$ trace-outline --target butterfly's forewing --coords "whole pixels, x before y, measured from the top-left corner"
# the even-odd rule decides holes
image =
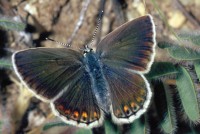
[[[59,116],[67,123],[78,126],[91,128],[92,127],[101,125],[103,121],[103,113],[100,109],[92,89],[91,77],[89,76],[88,72],[85,71],[80,73],[80,77],[69,86],[69,90],[68,90],[62,94],[62,96],[55,100],[51,105],[55,114]]]
[[[109,86],[110,91],[111,105],[111,112],[112,118],[114,122],[119,124],[126,123],[131,123],[131,122],[139,117],[145,112],[150,102],[150,99],[152,95],[148,82],[142,74],[136,72],[132,72],[124,69],[116,69],[108,66],[104,66],[103,69],[104,74]]]
[[[34,49],[30,49],[18,52],[14,54],[12,58],[15,71],[16,72],[18,76],[31,91],[36,94],[36,96],[42,99],[47,101],[55,99],[58,96],[63,93],[63,91],[67,89],[69,84],[74,80],[80,76],[79,71],[83,70],[82,59],[82,55],[77,52],[76,51],[64,48],[38,48]]]
[[[147,15],[133,20],[124,24],[109,34],[98,44],[97,49],[97,53],[99,57],[103,63],[114,67],[118,67],[125,68],[141,72],[148,72],[151,65],[154,57],[155,45],[156,44],[155,39],[155,28],[151,15]]]

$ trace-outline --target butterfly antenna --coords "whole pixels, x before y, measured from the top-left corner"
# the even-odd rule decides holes
[[[62,45],[68,47],[70,47],[70,45],[65,43],[60,42],[50,38],[47,38],[45,39],[53,42],[56,42],[57,44]]]
[[[100,16],[99,16],[97,25],[92,38],[91,42],[89,46],[92,46],[94,41],[94,39],[96,35],[98,29],[101,22],[101,19],[103,14],[103,10],[102,9]]]

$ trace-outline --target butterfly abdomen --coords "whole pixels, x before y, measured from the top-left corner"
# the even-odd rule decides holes
[[[102,71],[102,68],[98,59],[96,56],[96,54],[91,51],[85,54],[85,59],[86,69],[89,74],[91,78],[92,88],[94,94],[97,100],[100,107],[103,111],[108,112],[110,108],[110,104],[108,88],[105,78]]]

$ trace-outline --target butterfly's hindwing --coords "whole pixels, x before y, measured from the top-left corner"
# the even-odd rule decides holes
[[[111,68],[107,66],[102,70],[104,70],[104,74],[109,85],[111,102],[111,112],[112,118],[114,122],[120,124],[125,123],[129,123],[140,117],[146,110],[150,102],[150,99],[152,95],[148,82],[142,74],[136,72],[132,72],[125,69],[121,69]]]
[[[85,71],[80,73],[78,78],[77,81],[73,81],[66,92],[65,92],[51,104],[53,110],[55,114],[59,116],[67,123],[75,125],[82,127],[88,127],[88,128],[101,125],[103,121],[103,113],[100,109],[98,105],[97,99],[96,99],[92,89],[91,77],[89,76],[88,72]]]

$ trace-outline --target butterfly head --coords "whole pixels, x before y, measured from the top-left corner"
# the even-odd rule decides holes
[[[87,46],[89,45],[85,45],[83,51],[84,54],[88,53],[92,51],[93,51],[93,49],[89,47]]]

